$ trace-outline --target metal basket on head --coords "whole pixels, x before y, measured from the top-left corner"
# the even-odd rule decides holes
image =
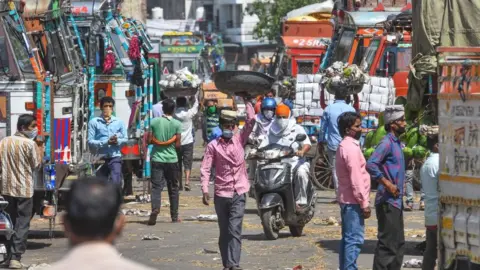
[[[198,91],[198,87],[164,87],[163,90],[164,95],[169,98],[184,97],[190,96],[194,96],[197,92]]]
[[[275,80],[274,78],[267,75],[259,72],[247,71],[220,71],[213,74],[212,77],[213,80],[217,89],[222,92],[226,94],[234,96],[234,95],[239,96],[246,94],[252,96],[262,95],[270,91]]]

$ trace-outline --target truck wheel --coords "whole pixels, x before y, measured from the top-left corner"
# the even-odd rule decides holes
[[[326,151],[321,147],[319,151],[318,150],[311,163],[310,168],[310,173],[312,177],[312,182],[315,186],[317,188],[321,190],[333,190],[334,188],[332,172]]]
[[[289,226],[289,230],[290,230],[292,236],[294,237],[298,237],[302,236],[303,231],[304,227],[305,226]]]
[[[272,209],[261,210],[261,219],[264,232],[265,235],[268,240],[274,240],[278,239],[279,233],[279,231],[276,225],[275,214],[276,209],[272,208]]]

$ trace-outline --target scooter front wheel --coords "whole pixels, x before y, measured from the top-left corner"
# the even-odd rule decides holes
[[[270,208],[272,209],[265,209],[261,210],[261,219],[264,232],[265,235],[268,240],[274,240],[278,239],[279,233],[279,229],[277,228],[276,221],[276,215],[275,215],[277,210],[274,208]]]
[[[289,226],[289,230],[290,230],[292,236],[295,237],[301,237],[303,232],[304,226]]]

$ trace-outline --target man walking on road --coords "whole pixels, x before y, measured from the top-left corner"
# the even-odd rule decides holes
[[[255,123],[254,110],[247,98],[244,98],[246,109],[247,118],[243,129],[238,133],[234,135],[234,131],[237,121],[236,116],[236,112],[232,111],[223,110],[220,119],[220,125],[222,129],[222,136],[208,144],[206,149],[205,154],[201,167],[201,181],[203,196],[203,203],[209,206],[209,183],[212,165],[216,167],[216,175],[214,183],[214,190],[215,194],[214,201],[220,231],[219,244],[224,269],[240,269],[241,243],[242,226],[246,199],[246,194],[249,189],[249,185],[244,156],[244,148]]]
[[[425,210],[424,214],[425,218],[426,236],[426,249],[424,253],[422,267],[423,270],[432,270],[435,268],[437,256],[437,237],[438,215],[438,209],[439,189],[438,185],[439,173],[439,157],[438,134],[427,138],[427,146],[431,153],[420,170],[420,177],[422,182],[423,190],[425,193]]]
[[[385,118],[385,128],[388,133],[382,140],[369,159],[367,163],[367,169],[373,180],[379,183],[375,200],[376,214],[378,221],[378,240],[375,252],[373,266],[373,270],[400,270],[403,262],[405,239],[404,232],[403,207],[403,200],[405,177],[405,162],[399,136],[405,132],[406,124],[403,105],[394,105],[385,107],[384,120]]]
[[[340,205],[342,222],[342,238],[340,246],[339,259],[340,270],[352,270],[357,269],[356,261],[360,253],[364,241],[365,219],[369,218],[371,214],[369,204],[370,182],[370,177],[366,169],[366,162],[363,154],[361,150],[359,140],[362,134],[361,123],[361,118],[359,114],[352,112],[346,112],[339,117],[339,131],[343,139],[338,148],[336,155],[336,165],[339,183],[338,195],[337,199]]]
[[[110,176],[112,182],[121,187],[122,183],[122,161],[121,146],[126,143],[128,139],[126,127],[122,120],[112,115],[115,102],[112,97],[103,97],[100,102],[100,106],[102,109],[102,116],[93,118],[88,125],[88,144],[91,151],[102,156],[105,163],[97,172],[97,176],[107,178]]]
[[[321,130],[320,141],[326,142],[328,147],[327,153],[331,168],[335,191],[336,195],[338,194],[338,179],[336,171],[336,152],[339,145],[342,139],[339,132],[338,127],[338,119],[341,114],[345,112],[355,112],[355,109],[347,103],[348,96],[346,96],[342,93],[343,94],[336,94],[334,103],[326,107],[322,117],[321,126]],[[317,147],[323,147],[323,144],[319,143]]]
[[[151,126],[151,132],[148,139],[149,143],[154,145],[151,156],[152,163],[151,178],[152,185],[151,196],[152,211],[149,220],[147,224],[152,226],[156,224],[158,213],[159,215],[161,204],[161,193],[167,184],[170,203],[170,212],[172,222],[179,222],[178,213],[179,194],[178,185],[180,174],[178,162],[178,158],[176,149],[179,149],[181,145],[181,136],[182,130],[180,122],[173,118],[175,107],[174,101],[170,99],[165,99],[162,104],[163,110],[163,116],[152,119]],[[165,145],[165,142],[169,141],[174,136],[176,136],[175,144],[171,144]]]
[[[192,108],[188,109],[187,99],[185,97],[181,97],[177,98],[176,102],[177,108],[175,112],[175,118],[181,122],[182,126],[181,142],[181,146],[177,153],[178,153],[180,177],[182,172],[182,162],[185,172],[185,191],[190,191],[190,177],[193,159],[194,144],[193,129],[193,123],[192,119],[194,118],[198,111],[198,98],[199,97],[195,96],[195,101]],[[180,178],[179,189],[183,191],[182,178],[181,176]]]
[[[41,164],[43,157],[44,148],[41,142],[35,142],[38,132],[36,119],[33,115],[25,114],[19,117],[17,124],[17,131],[15,135],[4,138],[0,141],[0,145],[1,193],[5,200],[9,203],[7,207],[6,211],[10,216],[15,232],[12,243],[11,250],[12,256],[9,266],[10,269],[22,269],[21,258],[26,251],[28,234],[33,208],[34,182],[33,176],[36,172],[36,170]]]
[[[63,221],[66,234],[69,240],[71,250],[63,257],[65,258],[45,269],[58,270],[110,269],[123,270],[148,270],[153,269],[148,267],[123,258],[113,245],[115,241],[120,235],[125,225],[125,216],[119,213],[122,201],[122,196],[120,191],[114,184],[105,182],[98,178],[85,178],[73,183],[67,197],[66,204],[66,213],[63,217]]]

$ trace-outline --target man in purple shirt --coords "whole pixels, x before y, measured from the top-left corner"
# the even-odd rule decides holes
[[[209,188],[208,188],[212,166],[216,167],[216,173],[214,183],[214,190],[215,194],[214,201],[220,231],[219,246],[224,269],[241,269],[239,266],[241,251],[241,241],[242,227],[246,198],[246,193],[249,189],[249,184],[244,156],[244,148],[255,123],[254,109],[248,99],[244,98],[246,109],[247,118],[243,129],[234,135],[234,130],[237,123],[236,112],[232,111],[222,110],[219,121],[222,129],[222,133],[221,137],[209,142],[207,146],[201,168],[201,181],[203,196],[203,203],[209,206]]]
[[[379,144],[367,162],[367,171],[370,173],[372,180],[379,182],[375,202],[376,214],[378,221],[378,240],[373,263],[373,270],[389,269],[394,270],[400,270],[403,262],[405,239],[404,235],[403,204],[402,198],[404,193],[405,173],[405,163],[401,143],[398,137],[405,132],[406,124],[404,113],[404,109],[402,105],[394,105],[385,107],[384,119],[385,121],[385,128],[388,133]]]

